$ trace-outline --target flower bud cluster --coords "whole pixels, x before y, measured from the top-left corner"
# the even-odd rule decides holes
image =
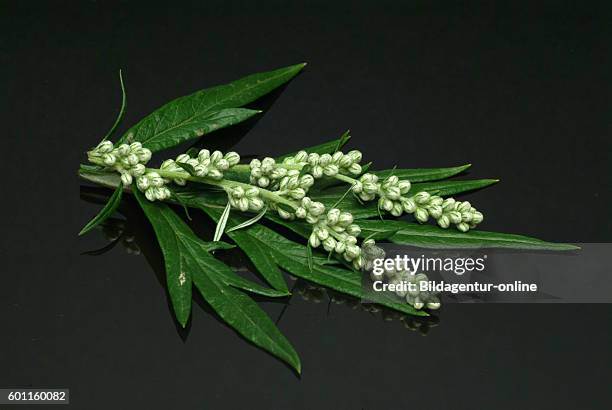
[[[352,190],[361,200],[368,201],[378,198],[378,208],[388,212],[395,216],[400,216],[404,213],[414,214],[415,219],[421,223],[427,222],[430,217],[436,220],[440,227],[447,228],[452,224],[460,231],[466,232],[480,223],[484,218],[483,214],[475,209],[468,201],[462,202],[449,197],[445,199],[436,195],[432,195],[425,191],[419,192],[410,197],[405,196],[411,190],[411,183],[407,180],[401,180],[396,176],[390,176],[381,182],[376,175],[367,173],[361,176],[359,180],[353,184]]]
[[[311,247],[316,248],[322,245],[325,250],[329,252],[334,252],[344,258],[347,262],[351,262],[356,269],[360,269],[363,264],[363,259],[361,255],[361,249],[357,244],[357,236],[362,232],[358,225],[353,223],[353,217],[351,213],[347,212],[343,212],[336,208],[332,208],[324,214],[324,206],[323,211],[317,217],[318,220],[313,224],[313,230],[309,238],[309,243]],[[308,208],[312,212],[314,204],[321,204],[313,201]],[[305,205],[309,205],[303,203],[302,209],[306,209]],[[319,214],[319,209],[315,208],[317,211]],[[306,216],[312,216],[311,213]]]
[[[439,226],[443,228],[447,228],[452,224],[462,232],[466,232],[475,227],[484,220],[484,215],[475,208],[467,201],[457,201],[453,198],[448,198],[444,199],[436,195],[431,195],[426,192],[420,192],[415,195],[403,201],[404,210],[409,213],[413,213],[418,222],[425,223],[430,217],[436,220]]]
[[[90,162],[110,168],[114,169],[121,174],[121,182],[126,186],[132,185],[133,179],[144,174],[146,170],[145,165],[151,158],[151,151],[143,147],[140,142],[135,142],[131,144],[122,144],[117,147],[110,141],[106,140],[100,143],[97,147],[88,152],[88,157]]]
[[[307,167],[307,173],[302,172],[302,176],[308,175],[310,182],[307,187],[300,186],[307,191],[315,180],[324,176],[333,177],[340,173],[345,174],[359,175],[362,171],[362,166],[358,163],[362,160],[362,155],[360,151],[354,150],[345,154],[339,151],[332,154],[325,154],[321,155],[314,153],[309,154],[305,151],[299,151],[295,156],[287,157],[279,165],[273,158],[267,157],[262,160],[255,159],[250,162],[250,182],[261,187],[275,187],[278,183],[282,183],[284,178],[290,178],[300,174],[299,170]]]
[[[211,153],[206,149],[201,149],[197,156],[193,158],[187,154],[181,154],[177,156],[176,160],[169,159],[163,162],[160,168],[168,171],[185,173],[186,171],[178,164],[185,164],[189,165],[193,168],[195,176],[202,177],[208,177],[217,180],[223,179],[223,172],[240,163],[240,156],[235,152],[229,152],[224,155],[221,151],[215,151]],[[172,180],[179,185],[185,185],[186,180],[182,178],[176,178]]]
[[[230,204],[234,208],[238,209],[243,212],[250,211],[257,212],[263,209],[265,203],[260,197],[260,193],[259,188],[255,187],[246,188],[246,189],[241,186],[235,186],[227,189]]]
[[[160,200],[164,200],[170,198],[171,194],[170,190],[165,186],[168,180],[161,177],[159,173],[155,172],[148,172],[136,179],[136,185],[140,191],[144,192],[147,199],[151,201]]]

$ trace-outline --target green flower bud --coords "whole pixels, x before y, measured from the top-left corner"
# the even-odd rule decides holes
[[[265,176],[257,179],[257,183],[259,186],[264,188],[268,186],[270,182],[270,180],[266,177]]]
[[[308,154],[306,151],[302,150],[301,150],[294,156],[295,161],[300,163],[305,162],[308,160]]]
[[[314,165],[311,171],[314,178],[317,179],[321,178],[323,175],[324,171],[323,167],[322,167],[318,165]]]
[[[147,163],[151,158],[152,154],[150,150],[146,148],[141,148],[136,154],[138,157],[140,162],[143,163]]]
[[[253,169],[260,168],[261,166],[261,161],[258,159],[252,159],[249,164],[250,168]]]
[[[221,158],[216,162],[216,166],[220,171],[224,171],[228,169],[229,169],[230,166],[229,161],[223,158]]]
[[[457,206],[457,211],[462,212],[462,213],[465,212],[469,211],[471,208],[471,204],[467,201],[463,202],[459,202]]]
[[[309,197],[304,197],[301,202],[302,206],[303,207],[308,210],[311,206],[313,202]]]
[[[94,150],[95,151],[102,154],[106,153],[110,153],[114,148],[113,142],[106,140],[100,143]]]
[[[135,177],[136,177],[140,176],[144,174],[146,170],[145,166],[142,164],[135,164],[130,170],[130,174]]]
[[[327,212],[326,220],[329,225],[332,226],[337,224],[340,214],[340,210],[336,208],[333,208]]]
[[[461,218],[462,222],[471,222],[472,218],[472,213],[468,211],[464,212],[461,212]]]
[[[433,205],[435,206],[430,205],[427,207],[428,213],[429,211],[430,216],[436,219],[440,218],[442,216],[443,210],[441,206],[439,205]]]
[[[423,223],[427,221],[429,216],[428,212],[423,208],[420,208],[420,207],[416,209],[414,213],[415,218],[418,222]]]
[[[338,218],[338,224],[343,226],[347,226],[353,223],[353,217],[351,213],[347,212],[341,212]]]
[[[401,216],[403,212],[403,208],[401,204],[399,203],[394,203],[393,207],[390,212],[392,215],[397,217]]]
[[[337,243],[335,239],[331,236],[322,241],[324,249],[329,252],[335,249],[336,243]]]
[[[312,175],[308,174],[303,174],[299,179],[299,186],[302,188],[306,190],[310,188],[314,183],[314,178]]]
[[[455,210],[456,204],[456,202],[454,198],[447,198],[443,200],[442,206],[445,211],[451,211]]]
[[[325,211],[325,207],[322,203],[318,202],[312,202],[310,206],[309,213],[314,216],[318,216],[322,215]]]
[[[229,162],[229,166],[233,166],[239,163],[240,161],[240,157],[238,153],[232,151],[225,154],[224,159]]]
[[[312,153],[308,155],[308,163],[312,166],[319,165],[320,155],[316,153]]]
[[[484,217],[482,213],[478,211],[476,211],[472,214],[472,218],[471,222],[474,224],[479,224],[483,221]]]
[[[364,182],[363,185],[363,192],[370,195],[375,194],[377,194],[379,190],[379,186],[377,183],[369,182]]]
[[[249,208],[249,201],[247,198],[243,197],[237,199],[236,202],[238,209],[243,212],[247,211]]]
[[[223,178],[223,173],[220,171],[216,169],[210,169],[207,175],[209,177],[213,179],[219,180]]]
[[[362,158],[362,154],[360,151],[356,150],[352,150],[347,153],[347,155],[355,162],[361,162]]]
[[[411,184],[409,180],[401,180],[400,182],[399,180],[398,186],[400,190],[401,194],[405,194],[410,191],[411,185]]]
[[[109,166],[113,166],[115,164],[117,159],[115,155],[113,154],[104,154],[102,158],[105,165]]]
[[[397,200],[400,198],[401,194],[399,187],[394,186],[390,186],[384,190],[384,194],[388,199],[393,200]]]
[[[203,161],[210,158],[210,151],[207,149],[203,149],[198,152],[198,161],[202,162]]]
[[[332,177],[338,174],[339,170],[337,165],[333,164],[327,164],[323,169],[323,173],[328,176]]]
[[[320,227],[319,228],[314,230],[314,231],[319,239],[323,241],[324,240],[325,240],[329,237],[329,233],[327,229]]]
[[[300,188],[297,188],[290,190],[288,193],[289,196],[294,199],[302,199],[305,195],[306,193],[304,189]]]
[[[307,215],[307,210],[302,207],[298,207],[296,210],[296,217],[302,219],[304,219]]]
[[[424,304],[420,299],[421,298],[416,297],[413,302],[413,304],[412,304],[415,309],[419,310],[423,308]]]
[[[412,198],[408,198],[402,197],[400,199],[400,204],[401,202],[403,208],[406,213],[412,213],[416,210],[417,206],[415,202]]]
[[[362,168],[360,164],[356,163],[352,163],[348,168],[349,173],[353,174],[354,175],[358,175],[362,172]]]
[[[223,158],[223,155],[221,151],[215,150],[210,156],[210,157],[211,164],[217,164],[218,161]]]
[[[310,236],[309,239],[309,243],[311,247],[316,248],[321,244],[320,240],[317,235],[313,232]]]
[[[450,225],[450,220],[448,216],[446,215],[442,215],[437,221],[438,225],[443,228],[445,229],[449,227]]]
[[[121,144],[116,150],[116,151],[119,156],[125,156],[129,155],[130,151],[130,149],[129,145],[125,144]]]
[[[456,225],[456,226],[458,230],[462,232],[466,232],[470,229],[468,224],[464,222],[462,222]]]
[[[133,166],[139,163],[139,159],[137,155],[133,154],[129,154],[127,157],[127,161],[129,165]]]
[[[378,202],[378,207],[383,210],[387,211],[391,211],[393,208],[393,202],[387,198],[383,197],[381,197]]]
[[[190,159],[191,159],[189,155],[183,153],[183,154],[178,155],[176,159],[176,162],[181,163],[185,163]]]
[[[452,211],[447,214],[451,223],[456,224],[460,223],[462,218],[461,217],[461,213],[457,211]]]
[[[283,168],[275,168],[269,174],[272,179],[278,179],[283,178],[286,174],[287,176],[287,169]]]
[[[182,186],[186,185],[186,180],[181,178],[177,178],[173,179],[174,183],[178,185]]]
[[[311,224],[315,224],[319,221],[319,217],[317,216],[312,215],[308,213],[305,219],[307,223]]]
[[[154,190],[154,188],[150,188],[145,191],[145,197],[150,201],[155,201],[156,197]]]
[[[422,191],[423,192],[418,192],[413,198],[416,203],[420,205],[423,204],[427,204],[431,196],[428,192]]]
[[[346,233],[354,237],[359,236],[361,232],[361,228],[356,224],[350,224],[346,229]]]
[[[346,155],[338,161],[338,163],[339,167],[344,168],[349,168],[354,162],[350,156]]]
[[[239,199],[245,196],[245,190],[241,186],[237,186],[230,189],[230,195],[237,199]]]
[[[134,153],[134,152],[139,150],[142,149],[142,145],[141,142],[137,142],[139,141],[135,142],[134,142],[129,145],[130,149],[130,151]]]
[[[196,176],[201,177],[202,177],[206,176],[209,172],[209,168],[205,166],[201,165],[196,165],[194,168],[194,169]]]
[[[145,191],[149,188],[150,184],[149,180],[146,176],[142,175],[144,176],[140,176],[136,181],[137,186],[140,191]]]
[[[128,186],[131,185],[132,181],[132,177],[129,173],[125,172],[121,173],[121,180],[124,186]]]
[[[344,253],[344,252],[346,248],[346,244],[343,242],[338,241],[336,244],[334,251],[337,253],[341,254]]]
[[[320,156],[319,161],[319,166],[320,164],[323,168],[332,162],[332,158],[330,154],[324,154]]]
[[[357,193],[361,193],[363,190],[363,185],[360,181],[356,181],[352,186],[352,192]]]
[[[343,159],[344,155],[341,151],[336,151],[332,156],[332,162],[336,163],[336,164]]]
[[[429,203],[430,206],[438,206],[442,207],[442,205],[444,201],[442,197],[436,195],[432,195],[430,198]]]
[[[360,249],[357,245],[348,245],[346,248],[345,252],[344,254],[351,260],[360,255],[361,250]]]

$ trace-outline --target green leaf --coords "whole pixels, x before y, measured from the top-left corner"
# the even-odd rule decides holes
[[[351,138],[350,134],[350,130],[346,130],[339,138],[317,145],[306,148],[290,153],[288,153],[276,158],[276,161],[281,161],[287,157],[294,156],[298,152],[303,150],[309,153],[319,153],[317,154],[333,153],[338,150],[342,148]]]
[[[254,74],[227,84],[205,89],[192,94],[173,100],[150,114],[128,130],[119,142],[139,141],[153,152],[172,147],[189,140],[213,131],[248,119],[259,111],[238,108],[252,102],[290,80],[303,68],[305,64],[299,64],[275,70]]]
[[[121,201],[123,190],[123,185],[120,181],[112,196],[109,199],[109,200],[100,212],[91,220],[85,225],[79,233],[79,237],[80,236],[88,232],[101,223],[114,213]]]
[[[122,103],[117,117],[113,125],[102,140],[104,141],[111,137],[118,126],[121,122],[124,116],[126,108],[126,102],[127,102],[125,89],[121,70],[119,70],[119,74],[120,84],[122,95]]]
[[[225,230],[225,226],[226,226],[231,209],[231,205],[229,201],[228,201],[223,212],[220,217],[219,221],[218,221],[214,235],[213,241],[219,241],[223,234]]]
[[[265,206],[257,215],[252,218],[247,220],[232,227],[226,230],[226,233],[228,233],[241,229],[245,228],[257,222],[264,216],[267,211],[267,206]]]
[[[272,256],[267,252],[267,248],[254,235],[254,231],[246,229],[240,230],[228,230],[226,233],[245,253],[256,267],[259,272],[270,285],[276,289],[283,292],[289,292],[286,282],[281,272]],[[201,209],[217,222],[221,217],[221,212],[217,209],[213,209],[202,203]],[[235,216],[230,219],[233,224],[240,224],[240,218]]]
[[[449,196],[476,190],[481,189],[499,182],[499,179],[481,179],[477,180],[472,180],[442,181],[436,182],[416,183],[412,185],[410,192],[412,194],[422,191],[426,191],[441,196]]]
[[[411,183],[439,180],[451,177],[456,175],[471,167],[471,164],[462,165],[462,166],[442,168],[428,168],[406,169],[397,169],[391,170],[373,171],[372,173],[376,175],[380,178],[387,178],[391,173],[401,179],[408,179]]]
[[[463,233],[454,229],[445,229],[432,225],[413,223],[402,221],[386,221],[364,220],[358,222],[362,230],[362,236],[395,230],[397,232],[389,238],[394,243],[426,248],[501,248],[543,250],[574,250],[579,248],[572,245],[548,242],[531,237],[520,235],[475,230]]]
[[[238,276],[226,265],[212,256],[208,252],[217,249],[225,249],[231,245],[220,242],[207,243],[198,238],[188,226],[176,214],[168,205],[156,202],[150,202],[137,190],[133,190],[135,196],[154,229],[164,257],[168,290],[177,319],[181,325],[185,326],[189,317],[191,306],[191,279],[199,270],[214,270],[218,280],[226,285],[260,294],[265,296],[276,297],[287,296],[288,292],[282,292],[264,287]]]
[[[128,142],[139,141],[147,148],[155,152],[178,145],[184,142],[232,125],[245,121],[261,111],[242,108],[228,108],[215,111],[202,110],[196,101],[192,101],[188,100],[174,101],[164,106],[148,116],[132,127],[120,142]]]
[[[299,357],[292,346],[272,321],[253,300],[242,293],[230,287],[224,287],[215,279],[215,270],[200,270],[194,276],[194,283],[204,298],[223,320],[249,341],[283,360],[293,367],[297,373],[301,373],[301,365]]]

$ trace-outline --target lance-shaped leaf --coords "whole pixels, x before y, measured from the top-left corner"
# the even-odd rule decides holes
[[[362,237],[383,232],[396,231],[390,238],[391,242],[407,245],[426,248],[501,248],[543,250],[574,250],[579,248],[573,245],[547,242],[536,238],[520,235],[474,230],[464,233],[454,229],[443,229],[433,225],[413,223],[402,221],[359,220],[359,225],[362,229]]]
[[[119,142],[126,142],[139,141],[153,152],[172,147],[189,140],[248,119],[260,111],[238,108],[252,102],[290,80],[303,68],[305,64],[299,64],[275,70],[254,74],[227,84],[205,89],[192,94],[173,100],[155,111],[143,119],[127,131]]]
[[[83,235],[101,223],[114,213],[121,201],[122,194],[123,190],[123,185],[120,181],[119,184],[115,190],[113,194],[108,201],[101,211],[91,220],[85,225],[79,233],[79,235]]]
[[[140,205],[153,227],[164,257],[167,285],[174,312],[180,324],[185,327],[190,315],[191,307],[192,276],[198,271],[214,269],[220,283],[246,290],[266,296],[277,297],[286,296],[288,292],[282,292],[264,287],[238,276],[226,265],[209,254],[211,250],[228,247],[222,242],[207,243],[198,238],[185,223],[168,205],[148,201],[137,189],[133,191]]]
[[[216,276],[218,272],[213,269],[196,271],[193,276],[194,283],[206,301],[217,313],[220,317],[246,339],[283,360],[293,367],[299,375],[301,371],[300,359],[292,346],[266,314],[256,303],[243,293],[220,283]]]
[[[467,164],[462,166],[441,168],[425,168],[405,169],[401,169],[377,171],[373,171],[372,173],[383,179],[392,174],[401,179],[407,179],[413,183],[439,180],[455,176],[469,168],[472,164]]]

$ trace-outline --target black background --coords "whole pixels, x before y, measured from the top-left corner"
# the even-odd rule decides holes
[[[56,2],[25,6],[1,2],[2,138],[2,275],[0,281],[0,387],[70,387],[73,409],[148,408],[398,409],[403,408],[610,408],[610,305],[446,305],[439,314],[440,322],[425,338],[395,322],[338,304],[316,303],[294,296],[279,325],[300,354],[304,372],[300,379],[279,361],[247,343],[196,305],[188,336],[177,333],[162,287],[145,258],[126,254],[120,245],[100,257],[80,256],[81,252],[107,244],[100,231],[78,239],[76,233],[100,206],[80,199],[76,169],[84,154],[111,125],[119,105],[117,70],[123,68],[128,92],[127,126],[172,98],[256,72],[305,61],[309,64],[236,148],[243,153],[278,154],[335,137],[350,127],[352,143],[379,167],[426,167],[474,164],[465,178],[501,178],[501,184],[470,195],[470,200],[487,215],[482,229],[522,233],[553,241],[602,242],[610,240],[611,162],[611,13],[605,2],[440,3],[420,2],[324,2],[305,5],[264,2],[135,3],[82,1],[71,4]],[[135,212],[131,219],[145,237],[152,235]],[[284,305],[266,302],[265,309],[276,319]],[[159,265],[160,253],[150,242],[148,254],[153,266]]]

